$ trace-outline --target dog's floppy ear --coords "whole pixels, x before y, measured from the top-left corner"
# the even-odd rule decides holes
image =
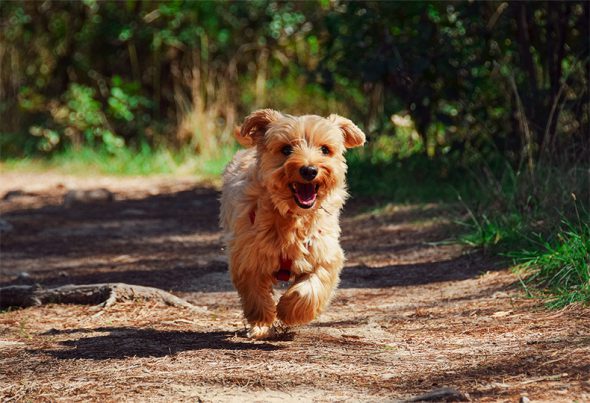
[[[257,138],[261,137],[266,131],[269,124],[283,117],[281,113],[272,109],[262,109],[251,113],[244,121],[241,127],[235,131],[235,137],[240,144],[245,147],[250,147],[256,144]]]
[[[366,138],[365,134],[350,120],[339,115],[335,114],[331,114],[327,119],[338,126],[343,133],[344,137],[344,144],[346,148],[352,148],[364,145]]]

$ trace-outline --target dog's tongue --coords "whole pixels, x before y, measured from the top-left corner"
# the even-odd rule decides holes
[[[309,183],[296,183],[295,186],[296,191],[296,195],[299,201],[303,204],[307,205],[311,204],[315,201],[316,197],[315,186]]]

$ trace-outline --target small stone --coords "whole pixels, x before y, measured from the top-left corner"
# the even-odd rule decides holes
[[[529,398],[525,396],[521,396],[519,400],[519,403],[530,403],[530,399]]]

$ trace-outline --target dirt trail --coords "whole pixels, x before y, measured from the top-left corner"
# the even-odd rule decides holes
[[[443,387],[451,387],[477,401],[518,401],[523,395],[534,401],[590,401],[590,318],[588,309],[573,307],[560,311],[546,311],[536,302],[524,298],[507,269],[476,253],[468,254],[457,246],[441,243],[455,231],[450,209],[436,205],[379,207],[376,201],[352,200],[343,215],[343,246],[349,256],[337,296],[328,311],[312,324],[297,329],[279,340],[257,342],[246,339],[237,297],[229,281],[217,226],[218,192],[212,187],[199,185],[189,179],[164,178],[88,179],[46,174],[30,175],[0,174],[0,213],[12,229],[2,233],[0,286],[30,281],[48,285],[119,282],[159,287],[206,309],[204,315],[143,301],[121,303],[101,311],[89,306],[49,305],[0,313],[0,399],[36,401],[325,401],[397,401]],[[114,200],[63,207],[62,202],[68,189],[107,187],[114,193]],[[15,278],[24,271],[31,277]]]

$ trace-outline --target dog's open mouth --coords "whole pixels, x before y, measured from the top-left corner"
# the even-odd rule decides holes
[[[319,188],[319,184],[295,182],[291,184],[291,190],[293,191],[296,204],[300,207],[306,209],[313,207],[317,197],[317,192]]]

